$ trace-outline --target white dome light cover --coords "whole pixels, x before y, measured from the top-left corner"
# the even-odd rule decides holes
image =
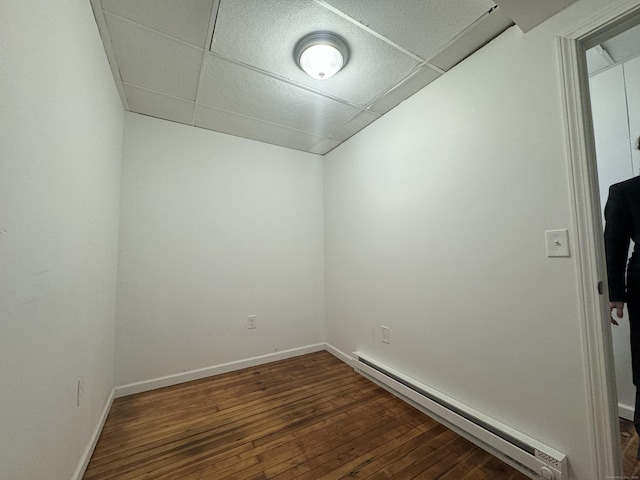
[[[344,41],[336,35],[328,32],[317,32],[304,37],[297,45],[294,53],[297,64],[303,70],[311,77],[318,80],[325,80],[333,76],[346,65],[348,58],[348,49]]]

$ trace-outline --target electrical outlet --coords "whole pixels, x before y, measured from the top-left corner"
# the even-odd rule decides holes
[[[82,375],[78,380],[77,383],[77,406],[80,406],[82,398],[83,398],[85,385],[84,378]]]
[[[383,326],[381,326],[381,338],[383,343],[389,344],[390,342],[389,331],[389,327]]]
[[[256,319],[256,315],[249,315],[247,319],[247,329],[256,329],[257,327]]]

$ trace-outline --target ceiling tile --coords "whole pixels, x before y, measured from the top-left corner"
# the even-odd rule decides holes
[[[203,105],[237,113],[278,124],[321,137],[326,135],[353,115],[357,110],[352,107],[247,68],[232,63],[210,55],[207,62],[206,73],[198,97],[198,103]]]
[[[179,1],[171,0],[101,0],[102,6],[105,11],[111,12],[135,21],[136,22],[199,46],[205,49],[206,39],[211,13],[213,0],[183,0]]]
[[[346,140],[371,123],[381,116],[367,111],[363,111],[354,117],[341,126],[330,135],[331,139],[342,141]]]
[[[200,72],[203,52],[112,15],[106,14],[106,19],[111,41],[123,82],[136,85],[170,95],[194,101]]]
[[[489,0],[371,0],[324,0],[329,4],[409,51],[425,59],[429,59],[437,53],[459,33],[492,8],[495,4]]]
[[[504,15],[499,7],[486,14],[460,35],[455,42],[451,44],[430,61],[431,64],[443,70],[447,71],[473,53],[495,38],[514,24],[512,20]]]
[[[527,32],[570,5],[577,0],[536,0],[534,7],[531,0],[495,0],[495,2],[503,10],[504,14],[513,19],[514,21],[523,32]]]
[[[186,124],[191,124],[194,106],[195,103],[159,94],[129,85],[124,86],[130,110],[134,112]]]
[[[379,114],[384,114],[439,77],[440,73],[428,67],[422,67],[413,75],[401,84],[376,101],[369,109],[370,110]]]
[[[252,0],[222,0],[219,9],[212,48],[215,53],[281,76],[359,106],[363,106],[406,76],[418,65],[418,61],[328,9],[311,0],[296,0],[294,9],[290,0],[276,0],[268,2]],[[294,48],[302,37],[319,30],[328,30],[342,37],[348,45],[350,53],[346,66],[340,73],[328,80],[315,80],[305,74],[295,63]]]
[[[487,12],[496,5],[489,0],[245,0],[92,0],[96,18],[114,74],[123,102],[131,111],[222,132],[320,154],[326,153],[424,86],[498,33],[510,19]],[[293,52],[298,42],[305,36],[320,30],[328,30],[344,38],[349,47],[349,59],[343,71],[329,80],[321,81],[310,78],[296,65]],[[206,38],[213,14],[217,16],[211,52]],[[437,66],[426,67],[423,60],[438,61]]]
[[[615,62],[621,62],[632,57],[637,56],[640,52],[640,26],[636,26],[602,43],[602,45],[606,50]]]
[[[320,138],[300,132],[250,118],[197,105],[196,110],[196,116],[195,125],[204,128],[220,132],[299,150],[307,151],[312,146],[321,140]]]
[[[342,143],[341,141],[327,138],[325,138],[316,144],[311,147],[308,151],[315,154],[324,155],[332,150],[338,146]]]
[[[599,45],[586,51],[587,68],[589,75],[595,74],[609,67],[614,64],[613,60],[609,54]]]

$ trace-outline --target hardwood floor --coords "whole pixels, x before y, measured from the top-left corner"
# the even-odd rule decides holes
[[[118,479],[189,480],[201,479],[276,480],[362,479],[525,480],[525,476],[364,378],[325,351],[115,400],[85,475],[84,480]]]
[[[620,419],[621,447],[623,459],[623,471],[626,478],[630,479],[640,480],[640,461],[636,457],[638,449],[639,440],[634,428],[633,422],[624,419]]]

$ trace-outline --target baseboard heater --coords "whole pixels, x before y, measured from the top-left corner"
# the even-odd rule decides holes
[[[490,452],[503,458],[533,479],[560,480],[567,478],[567,460],[564,454],[533,439],[444,395],[389,367],[382,364],[359,352],[354,352],[354,369],[409,400],[426,413],[448,424]]]

